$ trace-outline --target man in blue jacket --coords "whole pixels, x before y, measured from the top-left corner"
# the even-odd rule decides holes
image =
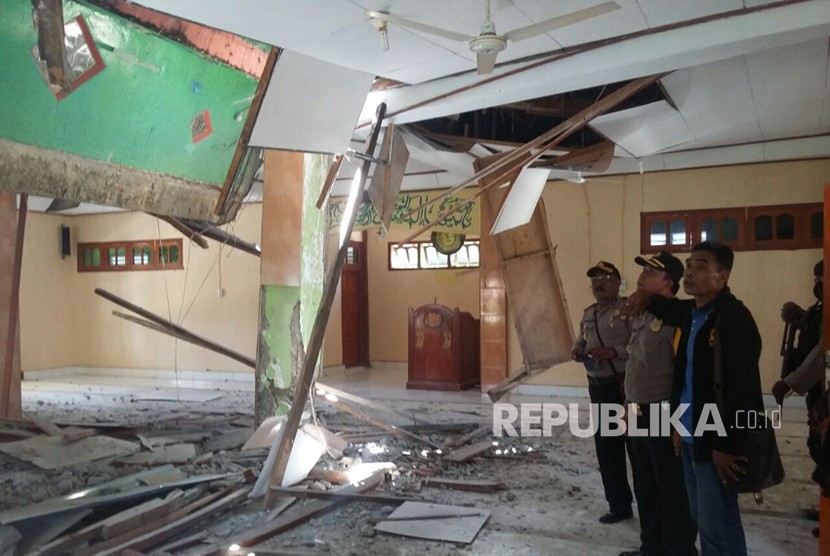
[[[743,474],[744,458],[734,453],[731,437],[736,429],[746,426],[746,411],[764,412],[759,366],[762,339],[750,311],[731,292],[727,285],[734,259],[731,248],[717,241],[705,241],[694,246],[685,266],[683,290],[694,298],[688,301],[657,296],[652,293],[634,293],[620,313],[626,317],[639,313],[647,303],[647,310],[668,324],[680,327],[681,335],[676,356],[671,401],[672,412],[685,403],[687,408],[679,420],[689,434],[682,437],[675,430],[673,438],[676,451],[682,458],[691,514],[697,522],[703,556],[742,556],[748,553],[735,489],[729,486]],[[715,382],[715,337],[720,343],[723,404],[713,412],[716,403]],[[700,424],[715,425],[719,417],[722,427],[707,427],[702,433],[698,428]]]

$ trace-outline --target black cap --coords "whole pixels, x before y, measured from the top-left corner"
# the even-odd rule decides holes
[[[618,269],[612,264],[606,261],[600,261],[592,267],[586,273],[588,277],[592,277],[596,275],[603,274],[611,275],[616,277],[617,279],[621,279],[621,275]]]
[[[635,258],[635,262],[641,266],[649,266],[667,273],[674,283],[679,284],[684,272],[684,265],[678,258],[665,251],[660,251],[657,255],[646,258],[639,256]]]

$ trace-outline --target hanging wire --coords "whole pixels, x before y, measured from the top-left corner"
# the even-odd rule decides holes
[[[165,295],[165,299],[167,307],[168,322],[173,322],[168,283],[167,280],[166,257],[162,256],[163,250],[160,228],[159,219],[156,217],[157,237],[159,249],[159,254],[162,266],[162,274],[164,285]],[[181,403],[180,381],[178,371],[178,356],[179,338],[174,336],[174,376],[176,388],[176,397],[178,402]],[[168,256],[169,258],[170,248],[168,245]]]

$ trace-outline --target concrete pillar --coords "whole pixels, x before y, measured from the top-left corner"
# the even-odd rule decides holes
[[[308,337],[318,308],[323,289],[325,258],[325,213],[314,207],[326,174],[328,160],[326,156],[283,151],[266,151],[263,193],[260,313],[256,376],[255,416],[258,423],[271,416],[286,414],[291,404],[292,383],[302,367],[305,341]]]

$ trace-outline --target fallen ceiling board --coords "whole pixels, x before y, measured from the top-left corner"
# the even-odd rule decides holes
[[[433,504],[407,501],[388,516],[387,520],[376,525],[375,529],[379,531],[412,537],[453,542],[468,543],[472,542],[489,517],[489,511],[472,508]],[[435,516],[447,516],[438,518]]]
[[[32,463],[43,469],[60,469],[73,465],[102,459],[129,455],[139,450],[141,446],[137,443],[124,441],[104,436],[97,436],[85,438],[72,444],[63,444],[60,437],[41,436],[15,442],[0,444],[0,451],[7,454]]]
[[[380,154],[380,160],[385,162],[376,166],[368,188],[368,195],[386,231],[389,229],[409,158],[409,153],[402,134],[395,125],[391,125],[387,127]]]
[[[337,66],[289,51],[283,51],[278,59],[249,142],[250,146],[306,152],[343,153],[349,145],[354,128],[373,80],[374,75]]]
[[[549,169],[540,169],[524,168],[520,173],[510,189],[490,232],[493,235],[527,224],[530,220],[546,183],[549,173]]]
[[[601,115],[595,118],[589,125],[606,137],[635,156],[641,157],[693,141],[695,137],[679,112],[663,100],[646,105]]]

